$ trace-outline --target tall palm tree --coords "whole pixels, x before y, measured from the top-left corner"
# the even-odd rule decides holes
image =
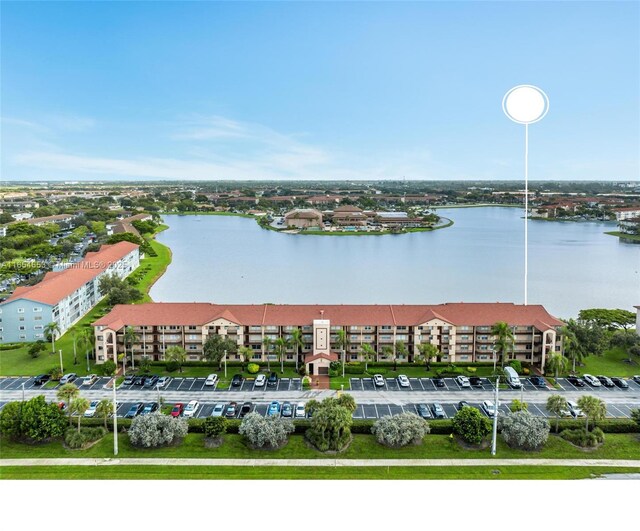
[[[79,390],[77,386],[73,383],[69,383],[63,385],[58,389],[57,394],[58,399],[65,402],[67,406],[67,411],[69,419],[69,425],[71,425],[71,416],[72,410],[71,405],[71,401],[79,395]]]
[[[131,367],[133,371],[135,369],[134,356],[133,348],[134,343],[137,339],[137,336],[132,326],[126,326],[124,334],[124,338],[125,358],[126,356],[126,349],[128,344],[130,348],[131,360]]]
[[[501,366],[504,367],[504,363],[509,351],[513,351],[514,343],[514,334],[507,322],[499,321],[494,324],[491,328],[491,333],[494,337],[494,349],[500,354],[501,362]]]
[[[304,346],[302,330],[300,328],[296,328],[292,331],[291,338],[291,345],[295,350],[296,373],[298,373],[299,355],[300,349],[305,347]]]
[[[77,415],[78,419],[78,432],[80,432],[80,423],[85,411],[89,408],[90,404],[89,400],[83,397],[79,396],[74,398],[70,405],[69,409],[73,411]]]
[[[239,347],[238,354],[240,355],[241,359],[241,368],[244,373],[244,364],[249,362],[250,359],[253,354],[253,350],[251,348],[242,346],[244,347]]]
[[[87,371],[90,371],[89,354],[93,351],[94,339],[94,331],[90,328],[85,328],[81,330],[80,338],[80,342],[81,346],[85,349],[85,353],[87,361]]]
[[[365,372],[368,372],[368,362],[373,360],[375,356],[375,351],[371,345],[369,344],[363,344],[361,348],[361,351],[364,358],[365,364]]]
[[[604,419],[606,415],[606,405],[604,401],[592,395],[586,395],[579,398],[577,402],[578,407],[584,412],[586,419],[586,431],[589,432],[589,421],[591,420],[595,421]]]
[[[557,380],[559,373],[565,373],[568,367],[568,360],[559,352],[553,352],[549,357],[547,361],[547,366],[555,375],[555,379]]]
[[[45,326],[44,331],[46,336],[50,337],[52,345],[52,354],[55,354],[55,343],[56,335],[60,333],[60,328],[57,322],[51,322]]]
[[[100,418],[101,417],[104,421],[104,426],[107,430],[107,420],[111,413],[113,413],[113,404],[110,400],[106,399],[101,399],[96,408],[96,416]]]
[[[76,328],[72,328],[71,331],[71,335],[73,343],[73,356],[74,360],[72,364],[77,365],[77,332]]]
[[[284,372],[284,367],[283,365],[286,352],[290,345],[290,343],[288,339],[284,337],[280,337],[275,340],[275,346],[276,350],[275,351],[281,363],[281,374],[285,373]]]
[[[172,361],[178,364],[179,372],[182,373],[182,366],[186,360],[186,353],[185,349],[179,346],[172,346],[167,349],[166,354],[166,358],[168,361]]]
[[[559,420],[566,411],[567,411],[568,407],[566,398],[563,396],[558,394],[554,394],[549,396],[546,403],[546,408],[550,413],[554,414],[556,418],[556,422],[555,431],[557,434],[559,425]]]
[[[399,356],[403,356],[403,358],[408,360],[408,356],[409,352],[404,341],[396,341],[395,346],[394,371],[398,370],[397,369],[397,359]]]
[[[395,349],[390,345],[386,345],[382,347],[382,353],[385,358],[391,358],[391,359],[395,364],[396,352],[395,354]]]
[[[270,373],[270,352],[273,346],[273,340],[269,337],[267,336],[263,338],[263,343],[266,354],[267,360],[268,370]]]
[[[563,355],[572,361],[572,372],[575,373],[576,367],[576,361],[582,361],[584,358],[584,352],[574,332],[566,326],[561,329]]]
[[[343,353],[342,357],[343,373],[344,377],[344,365],[346,361],[346,356],[347,350],[350,345],[350,339],[347,333],[344,329],[340,329],[337,334],[337,343],[340,347]]]

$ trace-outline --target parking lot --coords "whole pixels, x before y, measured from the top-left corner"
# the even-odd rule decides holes
[[[276,386],[269,386],[265,385],[260,387],[255,387],[255,379],[251,378],[244,379],[239,386],[230,386],[229,388],[219,389],[219,379],[215,385],[205,386],[206,378],[202,377],[195,378],[191,377],[182,378],[176,377],[170,380],[168,384],[161,388],[162,391],[183,392],[203,392],[221,390],[235,392],[268,391],[266,392],[285,391],[298,391],[302,389],[301,378],[279,378]],[[140,385],[126,385],[122,383],[117,390],[141,390],[156,391],[155,387],[147,387]]]
[[[25,390],[41,389],[42,386],[35,385],[35,377],[9,377],[0,379],[0,391],[11,391],[22,390],[23,383]],[[92,390],[101,389],[112,379],[108,377],[98,377],[93,384],[84,384],[88,379],[85,377],[78,377],[72,382],[82,390]],[[46,389],[56,389],[60,386],[59,382],[55,387],[49,387]]]

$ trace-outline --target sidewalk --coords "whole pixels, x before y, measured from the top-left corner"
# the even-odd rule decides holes
[[[159,466],[238,466],[246,467],[267,466],[290,467],[432,467],[511,466],[551,466],[574,467],[617,467],[640,468],[640,460],[575,459],[209,459],[165,458],[44,458],[42,459],[0,459],[0,467],[15,466],[127,466],[136,465]]]

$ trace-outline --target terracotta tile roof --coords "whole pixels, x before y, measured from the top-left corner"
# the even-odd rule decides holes
[[[317,359],[326,359],[330,361],[336,361],[340,358],[337,353],[332,353],[328,354],[324,353],[320,353],[316,354],[305,354],[304,363],[309,363],[314,361]]]
[[[108,326],[116,321],[121,321],[129,325],[202,325],[221,317],[240,325],[267,326],[290,325],[294,326],[311,325],[314,319],[328,319],[335,326],[362,325],[380,326],[384,325],[415,326],[436,319],[458,326],[489,326],[498,321],[505,321],[514,326],[538,326],[548,328],[565,324],[551,315],[540,305],[523,306],[510,303],[451,303],[436,305],[219,305],[208,303],[146,303],[137,305],[116,305],[110,313],[93,324]]]
[[[41,282],[33,286],[23,287],[18,287],[11,296],[3,304],[22,298],[46,304],[54,305],[103,272],[112,264],[125,256],[139,246],[129,242],[120,242],[112,245],[103,245],[98,252],[87,253],[83,260],[62,271],[47,273]]]

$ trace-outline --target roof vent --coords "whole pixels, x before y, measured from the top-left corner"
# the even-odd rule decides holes
[[[324,314],[324,309],[321,309],[320,312],[321,318]]]

